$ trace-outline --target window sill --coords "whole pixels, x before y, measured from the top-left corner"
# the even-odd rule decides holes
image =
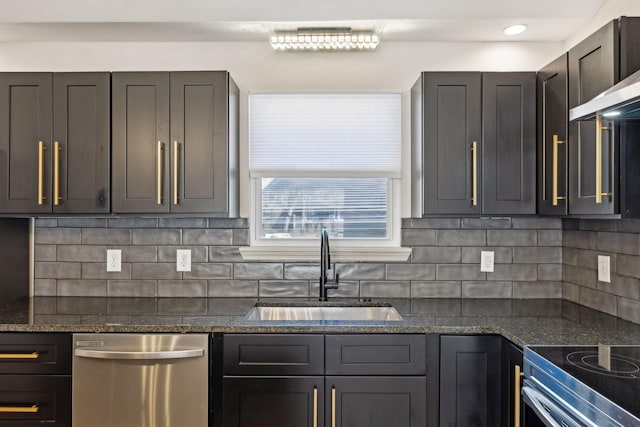
[[[403,247],[379,247],[375,248],[369,247],[331,247],[331,258],[332,262],[406,262],[411,252],[411,248]],[[320,247],[270,246],[249,246],[240,248],[240,253],[245,261],[277,261],[281,262],[298,261],[319,261],[320,253]]]

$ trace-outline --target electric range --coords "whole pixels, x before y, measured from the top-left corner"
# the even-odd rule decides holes
[[[631,427],[640,426],[640,346],[542,346],[526,347],[524,354],[524,371],[525,377],[523,391],[524,402],[539,418],[547,426]]]

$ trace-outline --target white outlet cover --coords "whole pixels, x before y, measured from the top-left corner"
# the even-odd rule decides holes
[[[107,251],[106,272],[121,272],[121,249],[108,249]]]
[[[181,272],[191,272],[191,249],[178,249],[176,252],[176,271]]]
[[[483,272],[494,272],[494,257],[495,259],[494,251],[481,251],[481,266],[480,271]]]
[[[610,273],[610,256],[606,256],[598,255],[598,281],[609,283],[611,282]]]

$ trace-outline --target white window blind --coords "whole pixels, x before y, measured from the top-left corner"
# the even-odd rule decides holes
[[[372,94],[252,94],[249,98],[250,173],[252,178],[267,177],[326,177],[330,176],[399,178],[401,174],[400,168],[401,138],[401,94]]]

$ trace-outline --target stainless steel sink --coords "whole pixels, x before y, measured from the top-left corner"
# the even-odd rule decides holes
[[[362,303],[352,304],[330,303],[285,303],[281,304],[273,303],[257,303],[249,312],[246,317],[247,320],[262,321],[399,321],[403,320],[395,308],[389,304],[372,304]]]

